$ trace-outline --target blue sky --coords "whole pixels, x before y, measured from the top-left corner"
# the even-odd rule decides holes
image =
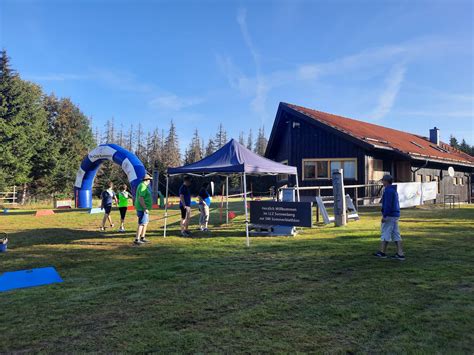
[[[48,92],[71,98],[101,129],[109,118],[114,117],[116,124],[126,127],[141,122],[145,129],[168,128],[171,118],[176,123],[183,148],[189,141],[195,127],[205,139],[215,132],[219,122],[223,123],[230,135],[237,138],[240,131],[256,130],[263,124],[269,134],[280,100],[424,135],[434,126],[439,127],[444,141],[452,133],[474,145],[474,53],[473,34],[474,10],[472,1],[296,1],[41,1],[3,0],[0,5],[0,45],[8,51],[14,67],[27,79],[37,82]]]

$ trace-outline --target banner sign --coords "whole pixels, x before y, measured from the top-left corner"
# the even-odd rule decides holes
[[[396,183],[399,198],[400,207],[402,208],[418,206],[423,204],[423,202],[436,199],[437,195],[438,187],[438,183],[437,181],[423,183],[419,182],[401,183]]]
[[[414,207],[415,206],[421,205],[421,182],[413,182],[411,183],[399,183],[395,184],[397,188],[397,191],[399,196],[399,200],[400,208]]]
[[[430,182],[424,183],[422,183],[422,199],[423,203],[424,201],[435,200],[437,196],[438,190],[438,182],[434,181]]]
[[[312,227],[312,202],[286,202],[264,201],[250,201],[250,222],[254,224],[273,225],[293,226]]]

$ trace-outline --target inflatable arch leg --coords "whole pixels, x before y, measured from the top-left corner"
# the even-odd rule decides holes
[[[92,191],[94,179],[100,166],[104,161],[108,160],[120,165],[127,176],[131,187],[132,196],[135,196],[135,191],[138,185],[142,180],[146,172],[145,167],[136,155],[132,153],[120,146],[113,144],[102,144],[91,151],[83,160],[77,174],[74,188],[75,194],[76,207],[81,208],[92,208]]]

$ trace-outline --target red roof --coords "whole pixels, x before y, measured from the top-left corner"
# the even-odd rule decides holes
[[[474,165],[474,157],[458,150],[443,142],[438,146],[430,142],[428,138],[417,135],[353,119],[335,115],[291,104],[284,104],[310,118],[311,118],[371,145],[375,148],[390,149],[409,155],[413,158],[418,159],[428,158],[465,164]]]

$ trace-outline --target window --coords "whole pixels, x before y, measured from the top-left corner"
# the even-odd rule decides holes
[[[303,180],[330,179],[331,177],[332,170],[339,169],[344,169],[344,178],[349,179],[357,179],[357,159],[347,159],[303,159]]]
[[[320,178],[328,178],[329,176],[329,171],[328,166],[329,162],[327,161],[317,161],[317,177]]]
[[[316,162],[314,161],[304,161],[303,165],[304,179],[307,180],[315,179],[316,177]]]
[[[369,173],[369,181],[378,181],[382,179],[385,174],[385,172],[383,168],[383,160],[379,159],[370,158],[368,159]]]
[[[458,178],[457,177],[453,177],[453,185],[457,185],[458,183]]]
[[[425,178],[425,182],[431,182],[432,180],[432,176],[430,175],[426,175]]]
[[[463,177],[460,177],[459,180],[459,185],[464,186],[464,181]]]
[[[416,182],[422,182],[423,180],[423,175],[421,174],[416,174]]]

